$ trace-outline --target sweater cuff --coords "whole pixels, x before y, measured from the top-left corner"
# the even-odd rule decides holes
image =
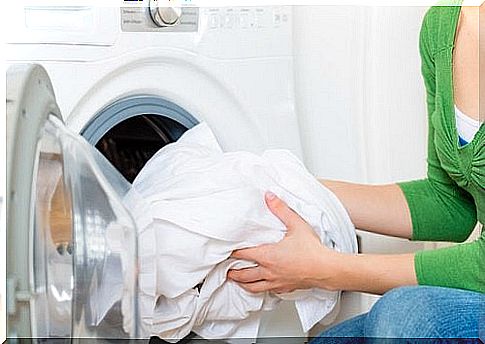
[[[481,277],[479,265],[482,265],[479,260],[481,239],[471,243],[459,244],[449,247],[432,250],[420,251],[415,254],[414,263],[417,281],[419,285],[425,285],[464,289],[482,292],[485,292],[485,286]]]
[[[420,240],[424,240],[420,234],[420,228],[421,228],[420,224],[419,217],[416,212],[417,206],[414,201],[417,198],[414,196],[415,192],[414,191],[418,183],[417,181],[410,181],[408,182],[397,183],[403,193],[406,200],[410,212],[412,224],[412,234],[410,240],[415,241]]]
[[[423,268],[423,255],[424,251],[420,251],[416,253],[414,257],[414,265],[417,281],[419,285],[431,285],[434,284],[429,282],[431,282],[427,277]]]

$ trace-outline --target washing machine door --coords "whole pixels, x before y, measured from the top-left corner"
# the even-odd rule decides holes
[[[132,217],[120,201],[129,188],[129,183],[90,145],[80,136],[69,131],[62,121],[49,78],[45,70],[39,65],[13,65],[7,72],[7,289],[8,336],[42,338],[63,337],[132,338],[137,336],[138,313],[136,300],[137,282],[135,269],[137,253],[136,230]]]

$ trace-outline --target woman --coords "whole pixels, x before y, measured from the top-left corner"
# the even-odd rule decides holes
[[[332,290],[348,290],[384,294],[369,312],[346,321],[323,333],[322,337],[466,338],[479,336],[479,318],[485,306],[478,306],[485,301],[485,232],[476,241],[438,250],[398,255],[345,255],[323,247],[310,227],[277,196],[267,193],[266,202],[271,211],[284,222],[289,231],[280,243],[235,251],[233,257],[258,262],[258,267],[230,271],[228,276],[247,290],[253,292],[272,291],[278,293],[301,289],[316,287]],[[423,22],[420,37],[420,51],[422,59],[422,72],[426,87],[429,119],[428,166],[427,179],[385,186],[367,186],[342,182],[322,181],[324,185],[332,190],[344,204],[357,228],[371,232],[416,240],[439,240],[461,242],[467,239],[478,221],[483,224],[485,220],[485,130],[479,118],[479,13],[485,16],[485,4],[480,7],[435,7],[429,10]]]

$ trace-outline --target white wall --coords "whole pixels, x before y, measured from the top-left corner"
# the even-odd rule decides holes
[[[5,202],[6,182],[6,113],[5,115],[6,107],[2,105],[0,112],[0,342],[3,342],[6,338],[6,315],[5,311],[6,299],[6,288],[5,284],[6,280],[6,208]],[[6,81],[4,63],[3,57],[0,58],[2,68],[0,70],[0,94],[4,100],[5,99],[6,89]],[[0,16],[0,32],[7,32],[2,25],[6,16],[5,11],[1,11]],[[5,49],[3,35],[0,34],[0,46]]]
[[[421,7],[380,7],[370,9],[369,17],[364,76],[365,83],[363,120],[366,132],[367,177],[369,182],[378,183],[419,178],[425,176],[426,157],[427,119],[424,86],[420,72],[419,41],[419,34],[422,18],[426,9]]]
[[[361,123],[362,106],[364,42],[364,9],[356,7],[315,6],[295,6],[294,26],[295,72],[297,109],[300,120],[301,135],[306,164],[311,171],[321,177],[359,181],[366,181],[365,159]]]
[[[0,282],[0,342],[4,341],[6,337],[6,318],[5,314],[6,294],[6,289],[5,285],[6,277],[6,209],[5,201],[6,183],[6,123],[5,106],[2,106],[2,110],[0,112]],[[5,89],[6,85],[5,78],[5,71],[3,60],[1,61],[0,93],[5,100]],[[4,47],[3,38],[0,42],[0,46]]]
[[[376,183],[417,178],[424,176],[426,151],[426,120],[423,85],[420,74],[420,64],[418,48],[418,37],[422,18],[426,9],[422,7],[355,7],[333,6],[296,6],[295,11],[295,48],[297,108],[300,119],[306,162],[311,171],[321,177]]]

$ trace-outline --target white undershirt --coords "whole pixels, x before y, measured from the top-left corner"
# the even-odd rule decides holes
[[[466,115],[458,109],[459,108],[455,105],[456,128],[460,138],[467,143],[471,142],[476,134],[479,130],[480,126],[480,122]]]

